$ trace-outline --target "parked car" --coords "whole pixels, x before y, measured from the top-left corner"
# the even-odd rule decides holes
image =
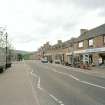
[[[61,61],[59,60],[54,60],[54,63],[57,64],[61,64]]]
[[[48,63],[48,60],[43,58],[41,60],[42,63]]]

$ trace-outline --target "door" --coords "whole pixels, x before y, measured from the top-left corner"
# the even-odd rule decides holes
[[[89,64],[89,54],[84,54],[83,57],[83,63],[85,64]]]

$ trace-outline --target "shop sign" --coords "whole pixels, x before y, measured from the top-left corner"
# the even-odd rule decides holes
[[[105,51],[105,47],[101,47],[103,48],[96,48],[90,49],[86,49],[86,53],[93,52],[101,52]]]
[[[87,51],[85,50],[81,50],[77,51],[74,51],[75,54],[84,53]]]
[[[101,47],[103,48],[95,48],[82,50],[74,51],[73,53],[76,54],[91,53],[96,52],[104,52],[105,51],[105,47]],[[72,53],[68,53],[65,54],[68,55],[72,55]]]
[[[72,55],[72,53],[66,53],[67,56]]]
[[[43,54],[46,56],[53,55],[50,53],[45,53],[47,54]]]

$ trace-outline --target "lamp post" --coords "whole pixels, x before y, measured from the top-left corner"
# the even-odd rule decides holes
[[[74,38],[72,38],[72,66],[74,66]]]
[[[8,57],[7,53],[7,49],[8,37],[8,33],[6,31],[5,35],[6,39],[6,66],[7,64],[7,55]]]

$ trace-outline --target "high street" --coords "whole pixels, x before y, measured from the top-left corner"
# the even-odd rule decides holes
[[[40,104],[41,105],[105,105],[105,79],[102,75],[102,78],[101,75],[97,76],[82,72],[79,72],[77,68],[70,68],[54,64],[44,64],[38,61],[27,61],[26,64],[28,64],[30,67],[32,71],[31,70],[31,74],[33,78],[33,83],[32,83],[34,88],[37,93],[37,97]]]
[[[33,60],[34,61],[25,61],[15,62],[13,63],[11,68],[7,69],[4,73],[0,74],[0,105],[105,105],[105,72],[104,70],[98,71],[97,70],[85,71],[77,68],[73,68],[61,65],[55,64],[45,63],[41,63],[41,61],[37,61]]]

